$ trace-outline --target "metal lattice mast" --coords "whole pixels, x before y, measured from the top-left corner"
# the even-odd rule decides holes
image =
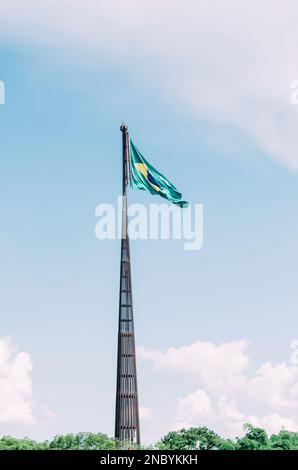
[[[129,136],[127,126],[121,125],[123,148],[123,180],[122,223],[121,257],[120,272],[119,316],[118,337],[117,379],[116,400],[115,429],[115,437],[121,441],[131,442],[133,444],[140,444],[140,434],[137,379],[135,342],[134,327],[132,293],[130,253],[129,240],[127,232],[127,187],[129,176]]]

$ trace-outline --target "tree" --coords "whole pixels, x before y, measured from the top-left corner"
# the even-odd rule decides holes
[[[234,445],[232,441],[223,439],[215,433],[206,427],[193,427],[188,429],[183,429],[179,431],[170,432],[157,443],[156,447],[161,450],[192,450],[196,449],[201,450],[234,450]]]
[[[255,427],[248,423],[244,425],[244,430],[246,433],[244,437],[236,439],[236,450],[264,450],[270,448],[268,435],[267,435],[266,431],[260,428]]]
[[[283,429],[276,435],[272,435],[270,438],[270,446],[272,450],[298,450],[298,434],[297,432],[293,432],[287,431]]]
[[[56,435],[52,440],[39,443],[33,440],[27,438],[23,439],[19,439],[9,436],[5,436],[0,439],[0,450],[115,450],[119,448],[118,442],[114,439],[110,438],[106,435],[101,433],[96,434],[90,433],[80,433],[76,434]]]
[[[37,443],[36,441],[28,439],[29,438],[19,439],[9,436],[5,436],[1,438],[0,439],[0,450],[44,450],[46,446],[42,443]]]
[[[111,438],[104,434],[100,433],[95,434],[93,433],[88,433],[83,432],[76,434],[71,434],[61,435],[55,436],[52,441],[47,441],[43,444],[50,450],[115,450],[119,447],[118,443],[115,439]]]
[[[298,433],[284,430],[269,437],[264,429],[252,426],[251,424],[245,424],[244,429],[245,433],[244,437],[236,438],[235,440],[225,439],[206,427],[193,427],[176,431],[170,432],[157,443],[153,447],[153,449],[168,450],[298,450]],[[52,440],[41,442],[37,442],[28,438],[19,439],[9,436],[0,437],[0,451],[3,450],[120,450],[121,446],[117,440],[101,433],[90,433],[82,432],[77,434],[56,435]],[[129,448],[129,444],[127,444],[126,448]],[[132,448],[136,451],[136,446]]]

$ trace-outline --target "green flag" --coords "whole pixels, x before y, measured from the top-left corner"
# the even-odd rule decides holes
[[[130,140],[130,185],[132,189],[149,190],[151,194],[158,195],[183,208],[187,207],[188,203],[182,200],[182,195],[170,181],[164,176],[149,164],[141,154],[131,139]]]

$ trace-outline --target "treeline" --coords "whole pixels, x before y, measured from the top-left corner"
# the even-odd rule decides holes
[[[203,450],[298,450],[298,433],[282,430],[277,434],[269,436],[264,429],[254,427],[247,423],[244,427],[244,436],[233,439],[226,439],[205,427],[194,427],[178,431],[170,432],[159,441],[151,447],[151,449],[170,450],[192,450],[196,449]],[[9,436],[0,437],[0,450],[119,450],[120,446],[118,441],[101,433],[83,433],[61,435],[55,436],[52,440],[41,442],[34,441],[28,438],[20,439]]]

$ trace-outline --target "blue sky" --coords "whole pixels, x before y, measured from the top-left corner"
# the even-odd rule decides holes
[[[28,14],[24,21],[6,5],[1,17],[0,79],[6,83],[6,105],[0,106],[1,268],[1,332],[4,351],[0,375],[7,386],[13,388],[17,402],[8,403],[13,412],[6,414],[8,398],[0,395],[0,433],[46,438],[57,433],[86,430],[113,433],[119,263],[119,241],[98,241],[95,236],[95,207],[102,202],[115,203],[121,189],[121,121],[127,122],[133,139],[149,161],[172,179],[191,203],[204,203],[204,246],[200,252],[186,252],[179,241],[136,241],[131,245],[137,344],[140,349],[138,365],[143,435],[148,442],[181,424],[207,424],[225,434],[238,433],[246,419],[274,431],[283,424],[297,431],[298,383],[296,368],[290,363],[290,344],[296,338],[297,296],[297,156],[295,127],[298,109],[289,104],[288,92],[293,63],[277,81],[274,60],[269,58],[266,44],[262,46],[270,82],[263,95],[262,69],[258,69],[260,52],[250,43],[250,50],[236,27],[243,21],[235,3],[230,26],[226,17],[219,35],[226,37],[231,30],[249,57],[259,57],[249,78],[241,67],[236,44],[226,61],[234,66],[225,75],[221,52],[213,45],[218,39],[210,33],[204,48],[183,15],[182,31],[192,39],[181,56],[181,50],[169,50],[169,39],[180,35],[172,26],[156,46],[154,35],[145,34],[152,18],[117,48],[122,18],[108,17],[109,35],[103,38],[89,34],[89,9],[72,31],[68,23],[58,48],[54,37],[63,25],[57,18],[68,9],[66,0],[56,5],[45,32],[41,26],[47,14],[48,2],[43,9],[31,0],[27,12],[37,12],[39,29]],[[24,388],[13,375],[9,385],[4,373],[24,351],[28,356],[18,375],[29,386]],[[266,31],[259,31],[260,37],[268,35],[275,24],[286,27],[274,10]],[[216,70],[220,77],[217,98],[209,91],[208,70],[212,81]],[[150,204],[151,195],[130,191],[130,201]],[[129,2],[132,24],[139,19],[134,2]],[[204,79],[193,89],[195,79],[204,65]],[[195,61],[195,71],[189,65],[189,77],[182,68]],[[208,40],[213,54],[206,58]],[[190,1],[195,17],[200,13]],[[99,8],[97,18],[106,17]],[[196,365],[188,370],[186,363],[192,362]],[[249,392],[242,399],[243,386]],[[221,357],[225,365],[219,368]]]

